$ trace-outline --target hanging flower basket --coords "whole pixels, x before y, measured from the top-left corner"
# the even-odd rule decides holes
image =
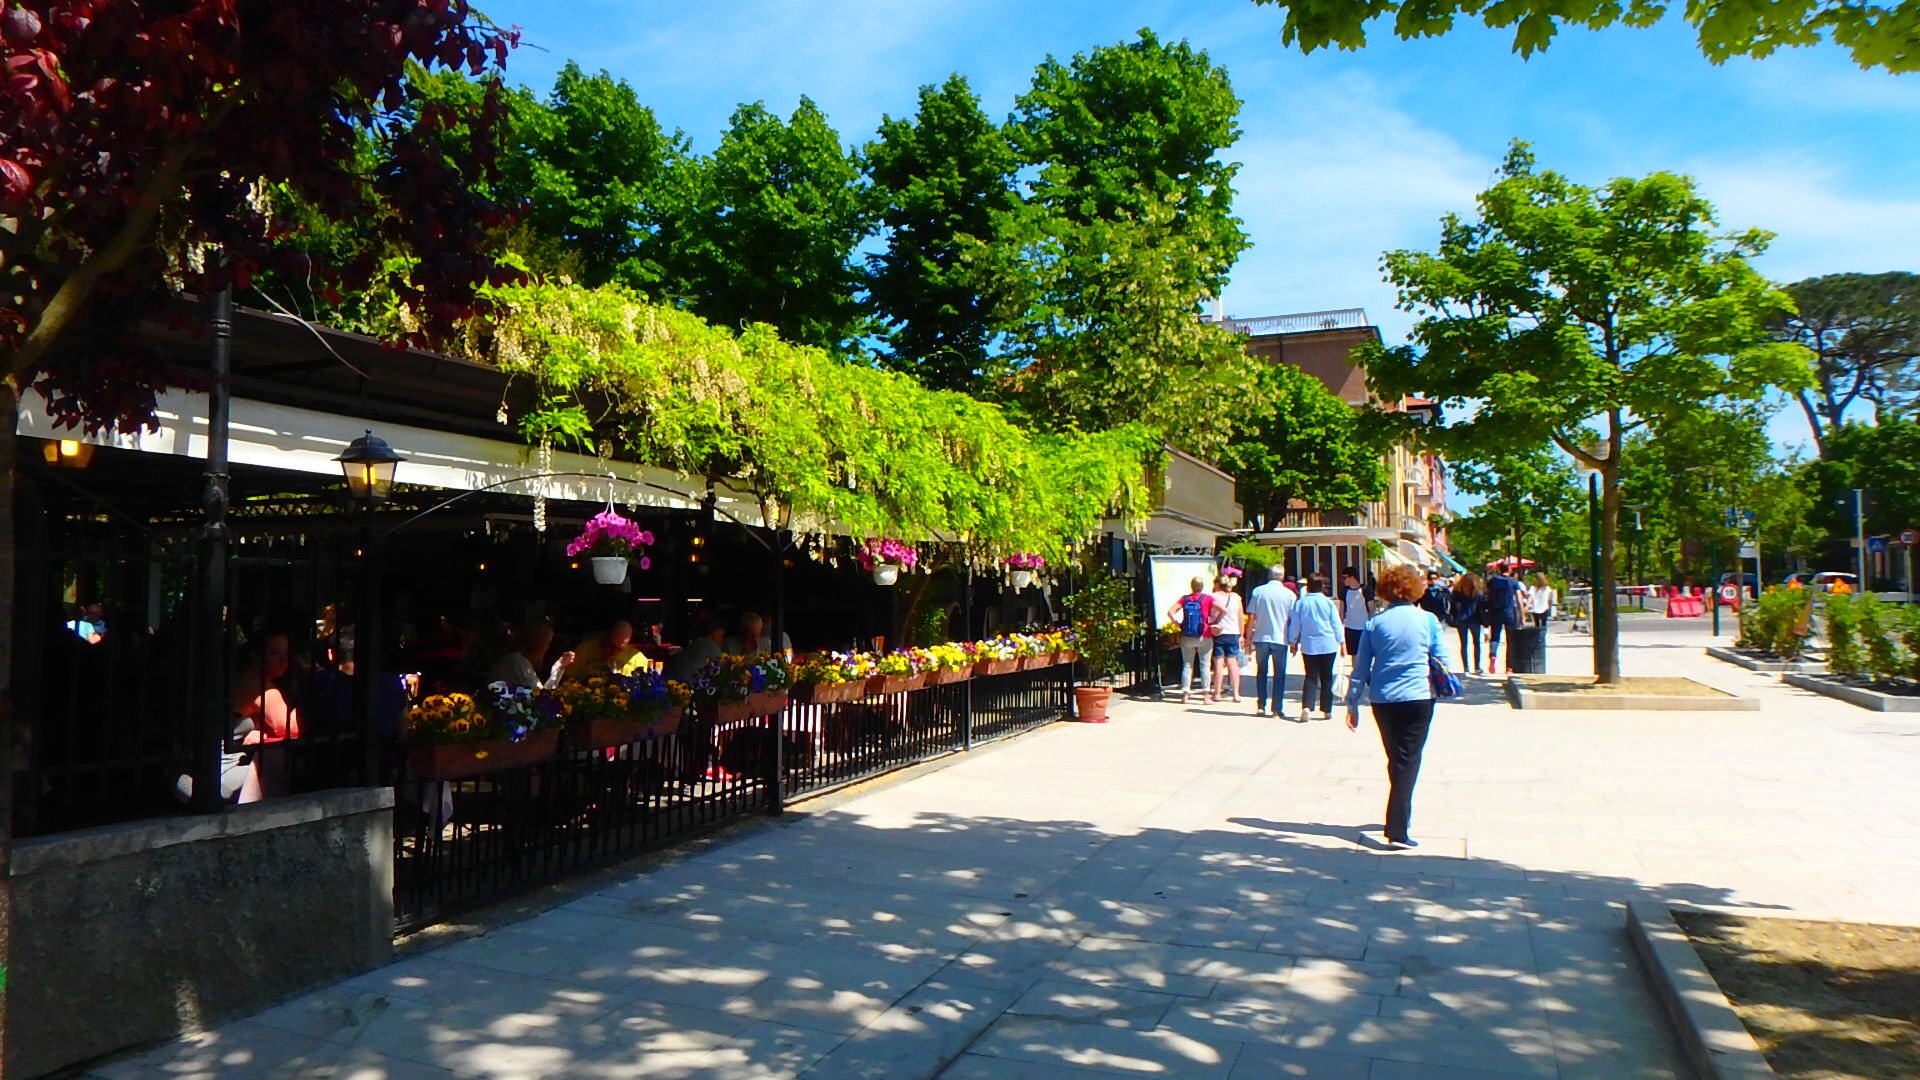
[[[442,781],[462,779],[504,769],[533,764],[551,759],[557,749],[560,731],[552,729],[533,733],[518,742],[503,738],[453,743],[415,743],[407,747],[408,769],[413,778],[429,781]]]
[[[854,555],[861,568],[869,570],[876,585],[890,586],[896,584],[901,570],[912,570],[917,563],[917,552],[912,546],[891,538],[874,538],[867,541]]]
[[[596,584],[617,585],[626,580],[630,562],[637,561],[640,570],[650,569],[650,559],[645,555],[646,548],[654,542],[654,535],[618,513],[609,503],[608,508],[587,521],[581,532],[567,547],[567,555],[573,558],[588,557]]]
[[[1011,587],[1014,591],[1024,590],[1032,583],[1035,572],[1043,568],[1046,562],[1038,553],[1020,552],[1001,560],[1010,570],[1009,578]]]
[[[1023,569],[1015,569],[1010,572],[1010,583],[1013,590],[1017,591],[1024,590],[1032,583],[1032,571]]]

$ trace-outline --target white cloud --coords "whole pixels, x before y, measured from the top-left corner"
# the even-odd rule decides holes
[[[1238,176],[1236,207],[1256,245],[1242,258],[1226,295],[1230,311],[1243,317],[1363,305],[1392,341],[1404,333],[1411,320],[1393,309],[1393,291],[1382,279],[1378,260],[1386,249],[1433,246],[1443,214],[1471,211],[1474,196],[1491,181],[1495,160],[1478,156],[1444,134],[1421,126],[1390,102],[1388,94],[1370,78],[1351,74],[1315,81],[1294,77],[1249,102],[1243,115],[1248,134],[1232,152],[1245,165]]]
[[[1700,181],[1703,193],[1716,204],[1722,225],[1739,228],[1761,227],[1777,234],[1769,250],[1755,265],[1772,278],[1785,282],[1821,274],[1852,271],[1871,272],[1915,268],[1920,262],[1920,198],[1866,197],[1843,190],[1843,172],[1810,154],[1758,154],[1751,157],[1698,162],[1688,170]]]

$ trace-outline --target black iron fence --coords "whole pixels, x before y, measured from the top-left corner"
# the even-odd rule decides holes
[[[1067,716],[1073,682],[1072,665],[1058,665],[835,703],[791,706],[781,714],[728,722],[696,717],[671,734],[615,747],[571,747],[562,735],[547,757],[466,776],[422,759],[397,758],[394,898],[398,931],[430,925],[463,907],[498,899],[563,874],[666,845],[774,807],[774,732],[779,740],[783,798],[812,795],[1041,726]]]

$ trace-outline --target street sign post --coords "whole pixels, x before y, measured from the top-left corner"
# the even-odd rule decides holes
[[[1871,554],[1885,554],[1888,550],[1888,541],[1886,537],[1882,536],[1868,537],[1868,552]]]
[[[1907,600],[1909,604],[1915,603],[1915,592],[1913,572],[1913,550],[1915,545],[1920,542],[1920,531],[1910,527],[1900,531],[1898,538],[1904,549],[1904,563]]]

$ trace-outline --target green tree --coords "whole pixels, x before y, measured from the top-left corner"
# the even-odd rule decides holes
[[[1611,0],[1576,0],[1572,4],[1545,0],[1441,0],[1437,3],[1409,3],[1402,0],[1253,0],[1257,4],[1273,4],[1287,10],[1281,40],[1309,52],[1328,45],[1355,50],[1365,45],[1367,24],[1381,15],[1393,15],[1393,33],[1402,38],[1438,36],[1452,29],[1458,16],[1479,17],[1489,28],[1514,30],[1513,50],[1526,57],[1547,47],[1562,25],[1601,29],[1617,24],[1645,28],[1658,22],[1669,12],[1665,0],[1633,0],[1625,5]],[[1920,16],[1920,4],[1907,0],[1896,4],[1795,0],[1779,3],[1739,0],[1712,4],[1688,4],[1684,17],[1696,30],[1702,53],[1716,64],[1735,56],[1766,57],[1781,48],[1810,46],[1827,39],[1848,50],[1860,67],[1902,72],[1920,69],[1920,38],[1913,29]]]
[[[1202,294],[1195,282],[1195,262],[1204,259],[1197,246],[1174,238],[1174,207],[1163,202],[1149,206],[1142,215],[1080,224],[1019,215],[997,249],[984,249],[986,267],[1013,260],[1023,291],[1013,300],[1009,355],[1018,368],[1007,390],[1032,424],[1043,429],[1095,431],[1141,421],[1181,448],[1210,459],[1234,437],[1249,406],[1246,390],[1257,370],[1239,335],[1196,317]]]
[[[993,239],[997,221],[1019,206],[1013,182],[1017,162],[1003,130],[986,115],[964,77],[955,74],[940,87],[922,86],[917,113],[911,120],[884,118],[877,139],[865,148],[865,163],[888,243],[885,250],[869,258],[868,293],[872,310],[886,327],[884,366],[913,375],[929,387],[980,393],[1005,365],[992,352],[996,307],[1005,300],[995,278],[972,272],[964,262],[968,251]]]
[[[1819,494],[1813,517],[1833,535],[1852,538],[1854,530],[1852,489],[1867,490],[1863,528],[1868,535],[1890,534],[1905,528],[1920,527],[1920,420],[1889,416],[1874,424],[1848,423],[1830,431],[1825,455],[1812,472]]]
[[[712,156],[687,160],[670,173],[663,198],[665,208],[659,236],[663,291],[713,323],[737,329],[753,322],[774,326],[786,340],[841,351],[863,332],[864,319],[855,296],[857,277],[850,258],[869,228],[868,203],[856,156],[846,151],[816,104],[803,96],[789,120],[783,121],[758,102],[738,107]]]
[[[1879,413],[1903,396],[1916,358],[1920,358],[1920,276],[1907,271],[1872,274],[1846,273],[1806,279],[1784,287],[1798,310],[1781,315],[1775,325],[1776,337],[1805,346],[1816,356],[1815,383],[1798,394],[1817,446],[1824,447],[1826,431],[1844,424],[1849,408],[1864,398]]]
[[[1244,391],[1249,407],[1242,432],[1219,453],[1220,466],[1235,475],[1239,499],[1249,519],[1274,528],[1294,498],[1303,499],[1315,507],[1351,509],[1381,496],[1388,478],[1382,442],[1363,429],[1360,413],[1328,390],[1320,380],[1288,363],[1257,364],[1253,379]]]
[[[1791,306],[1788,298],[1758,275],[1746,260],[1764,249],[1768,236],[1758,230],[1716,236],[1713,208],[1688,178],[1664,173],[1612,180],[1596,190],[1539,170],[1525,144],[1514,144],[1494,185],[1478,197],[1478,218],[1444,217],[1438,252],[1394,251],[1383,257],[1388,279],[1398,288],[1401,308],[1420,315],[1408,346],[1362,350],[1372,392],[1387,401],[1411,394],[1440,400],[1460,420],[1429,435],[1452,460],[1473,460],[1551,444],[1601,475],[1601,580],[1596,583],[1595,676],[1607,684],[1619,679],[1615,555],[1621,501],[1619,466],[1624,439],[1643,427],[1657,435],[1696,411],[1759,398],[1774,385],[1797,391],[1811,375],[1805,349],[1768,339],[1766,321]]]
[[[1449,528],[1451,538],[1467,537],[1484,561],[1514,555],[1561,567],[1570,563],[1580,570],[1579,551],[1563,551],[1561,520],[1576,513],[1584,517],[1585,501],[1580,482],[1566,457],[1547,447],[1537,445],[1505,454],[1451,461],[1453,487],[1463,494],[1480,497],[1482,503]]]
[[[1168,45],[1143,28],[1137,41],[1098,48],[1062,64],[1051,56],[1037,68],[1031,89],[1019,98],[1008,131],[1023,163],[1039,170],[1029,187],[1029,202],[1040,215],[1076,225],[1153,217],[1170,208],[1179,234],[1197,250],[1184,259],[1195,283],[1208,295],[1217,295],[1235,261],[1249,243],[1232,214],[1232,180],[1239,166],[1220,157],[1241,135],[1236,122],[1240,106],[1225,69],[1183,41]]]

